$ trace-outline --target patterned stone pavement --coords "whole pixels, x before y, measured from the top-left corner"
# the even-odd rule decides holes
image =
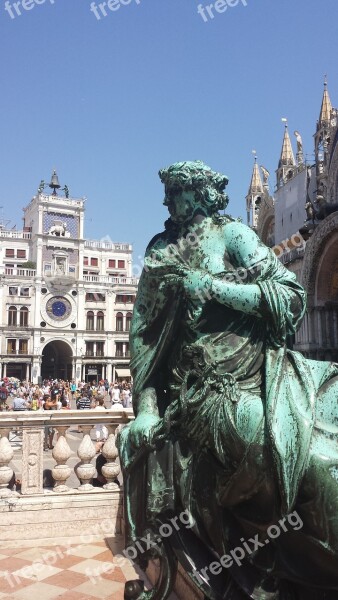
[[[138,579],[140,576],[129,561],[116,557],[120,550],[115,544],[114,555],[105,542],[93,542],[92,544],[76,546],[69,546],[0,549],[0,600],[50,600],[58,598],[65,600],[89,600],[102,599],[123,600],[124,586],[125,581],[131,579]]]
[[[121,539],[118,540],[109,540],[109,544],[103,541],[94,542],[90,544],[50,546],[36,546],[29,548],[3,548],[0,543],[0,600],[52,600],[57,597],[66,600],[93,600],[98,599],[123,600],[125,580],[144,578],[143,572],[135,569],[132,563],[125,558],[122,563],[120,555],[124,547]],[[19,432],[11,432],[10,441],[14,451],[14,457],[10,464],[19,479],[21,475],[21,459],[22,437]],[[73,453],[67,464],[73,468],[79,461],[76,451],[83,436],[74,426],[67,429],[67,440]],[[50,449],[44,453],[44,468],[51,468],[56,464]],[[74,472],[66,483],[71,487],[78,487],[79,482]],[[177,600],[177,596],[173,593],[168,600]],[[95,430],[90,435],[95,442]],[[96,457],[91,461],[95,464]],[[146,588],[150,583],[146,581]]]

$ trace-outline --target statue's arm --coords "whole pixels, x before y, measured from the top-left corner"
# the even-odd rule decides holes
[[[287,319],[282,318],[287,330],[291,332],[296,328],[305,305],[305,294],[301,287],[296,281],[295,275],[286,270],[277,260],[269,248],[265,246],[251,229],[238,222],[233,222],[225,226],[224,231],[226,246],[232,263],[235,268],[234,272],[222,277],[199,271],[194,271],[187,273],[183,284],[187,294],[192,300],[194,296],[202,300],[213,299],[235,310],[262,318],[271,317],[274,321],[278,321],[282,315],[286,315]]]
[[[263,262],[269,259],[269,251],[267,247],[261,243],[258,237],[251,229],[237,221],[227,224],[224,229],[225,244],[232,262],[238,269],[238,276],[229,281],[229,277],[221,279],[213,277],[211,284],[211,296],[220,303],[224,304],[235,310],[260,317],[262,317],[266,314],[264,304],[262,301],[262,293],[259,285],[249,282],[252,278],[251,274],[255,272]]]
[[[221,303],[235,310],[260,317],[264,317],[264,313],[262,303],[262,295],[260,287],[255,284],[243,284],[224,281],[213,278],[212,279],[210,290],[212,298]]]
[[[262,305],[262,295],[260,287],[255,284],[244,284],[229,282],[227,278],[223,279],[201,271],[197,270],[188,272],[183,281],[183,286],[186,292],[187,296],[194,300],[198,300],[203,303],[208,300],[212,299],[233,309],[260,317],[263,316]]]

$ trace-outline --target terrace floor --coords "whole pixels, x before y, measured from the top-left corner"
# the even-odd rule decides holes
[[[113,552],[104,541],[90,544],[74,546],[68,545],[62,545],[49,547],[41,546],[29,548],[0,548],[0,600],[30,600],[34,598],[41,600],[50,600],[58,598],[65,600],[91,600],[100,599],[123,600],[125,580],[141,578],[130,562],[124,565],[113,557],[121,552],[113,540]]]
[[[56,546],[36,546],[29,548],[0,548],[0,600],[52,600],[56,599],[71,600],[124,600],[124,585],[127,580],[140,579],[145,580],[145,589],[149,589],[150,585],[142,572],[129,561],[125,560],[123,565],[118,557],[124,548],[122,538],[79,545],[63,544]],[[168,600],[178,600],[176,594],[172,593]]]

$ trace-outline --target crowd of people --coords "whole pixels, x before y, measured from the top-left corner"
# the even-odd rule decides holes
[[[125,381],[110,383],[106,380],[83,382],[68,381],[57,379],[46,379],[40,384],[35,384],[29,381],[23,381],[13,378],[4,378],[0,383],[0,411],[39,411],[76,409],[81,410],[109,410],[116,411],[132,407],[132,383]],[[106,425],[98,423],[95,427],[97,449],[98,453],[109,435]],[[45,426],[44,450],[52,449],[56,430],[50,426]]]
[[[5,377],[0,383],[0,411],[12,410],[17,411],[30,410],[35,411],[40,410],[95,409],[99,407],[115,410],[132,407],[132,383],[125,381],[109,382],[105,380],[85,382],[46,379],[40,384],[35,384],[29,381],[19,381],[18,379]]]

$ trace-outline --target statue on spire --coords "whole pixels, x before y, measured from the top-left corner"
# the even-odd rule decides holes
[[[302,138],[299,132],[297,130],[293,132],[296,138],[297,144],[297,161],[298,165],[302,165],[304,161],[303,152],[303,143]]]
[[[270,176],[270,172],[262,165],[260,166],[263,176],[263,186],[268,188],[269,184],[268,180]]]

